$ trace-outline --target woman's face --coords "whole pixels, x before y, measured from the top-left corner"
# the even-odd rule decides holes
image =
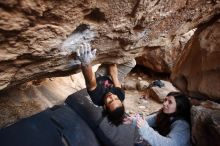
[[[163,104],[163,112],[167,114],[170,114],[175,112],[176,110],[176,102],[174,97],[172,96],[168,96],[166,97],[165,98]]]

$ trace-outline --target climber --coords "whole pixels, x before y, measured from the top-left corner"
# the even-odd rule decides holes
[[[93,103],[99,106],[103,106],[105,110],[109,120],[116,125],[118,125],[122,123],[125,111],[123,103],[125,96],[124,90],[121,87],[121,83],[124,79],[124,78],[131,70],[135,65],[136,63],[134,59],[124,64],[120,65],[112,64],[107,64],[109,65],[104,64],[100,66],[95,74],[92,70],[91,61],[95,58],[96,50],[91,50],[90,44],[86,43],[83,43],[77,52],[77,57],[80,61],[81,63],[81,67],[85,80],[88,94],[89,94]]]

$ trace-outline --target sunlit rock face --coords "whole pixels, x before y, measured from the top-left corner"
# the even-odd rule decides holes
[[[73,93],[84,88],[85,88],[85,83],[83,79],[83,75],[80,73],[79,73],[66,77],[62,77],[52,78],[40,80],[36,80],[25,83],[19,86],[17,86],[12,89],[10,89],[10,92],[6,92],[0,93],[0,128],[7,126],[16,122],[24,118],[29,117],[55,105],[59,105],[63,103],[68,96]]]
[[[203,25],[198,29],[193,37],[187,45],[182,54],[177,64],[174,68],[172,75],[172,79],[176,86],[182,90],[188,93],[193,97],[206,98],[210,98],[219,101],[220,99],[220,48],[219,50],[220,42],[220,17],[216,16],[213,20],[208,23]]]
[[[137,62],[137,64],[139,64],[151,69],[152,70],[158,72],[162,72],[171,73],[172,69],[173,68],[175,63],[183,49],[188,40],[191,38],[194,33],[196,29],[196,28],[182,35],[177,36],[176,35],[174,40],[167,39],[166,41],[168,42],[162,46],[150,47],[146,49],[143,51],[141,56],[136,58]]]
[[[169,72],[186,41],[182,41],[182,36],[202,23],[207,21],[218,13],[219,5],[219,1],[207,0],[194,0],[190,1],[186,0],[165,0],[161,1],[155,0],[96,0],[86,0],[82,1],[64,0],[60,1],[48,0],[8,0],[6,1],[0,1],[0,48],[0,90],[35,79],[56,76],[61,76],[73,73],[79,68],[78,63],[75,59],[75,50],[63,47],[64,41],[73,34],[75,41],[79,37],[81,42],[91,42],[93,48],[97,48],[97,54],[96,63],[109,62],[122,63],[129,59],[140,56],[144,56],[144,60],[142,64],[155,70],[160,72],[164,71]],[[148,63],[149,58],[153,58],[150,63]],[[89,34],[89,38],[84,34]],[[76,45],[74,41],[70,43]],[[158,62],[156,58],[160,58]]]

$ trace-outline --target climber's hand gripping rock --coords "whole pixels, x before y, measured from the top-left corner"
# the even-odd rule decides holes
[[[76,52],[77,54],[77,59],[80,60],[80,61],[83,66],[91,64],[91,62],[95,59],[96,55],[96,49],[92,50],[91,51],[91,47],[89,43],[84,43],[80,45]]]

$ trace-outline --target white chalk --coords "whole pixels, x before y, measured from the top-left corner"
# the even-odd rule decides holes
[[[95,32],[91,31],[89,28],[85,30],[80,32],[76,32],[69,36],[63,43],[61,47],[61,51],[67,52],[71,54],[71,53],[76,52],[78,56],[79,51],[78,50],[81,46],[84,43],[88,44],[92,40],[93,40],[95,36]]]

